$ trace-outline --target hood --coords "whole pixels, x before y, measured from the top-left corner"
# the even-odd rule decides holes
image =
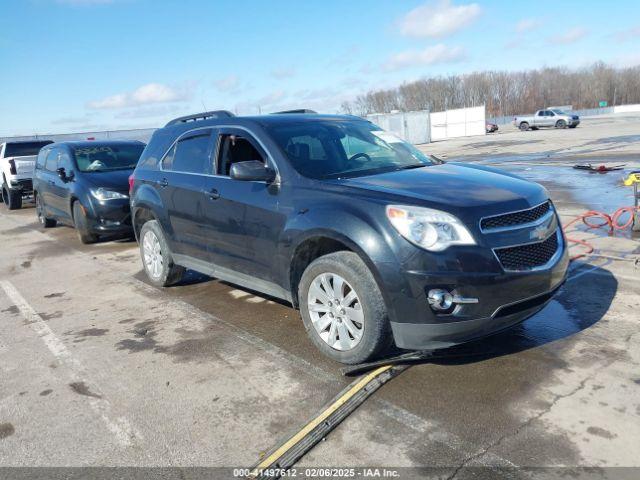
[[[126,170],[118,170],[106,172],[81,172],[82,179],[92,186],[97,188],[102,187],[106,189],[122,192],[128,192],[129,188],[128,177],[133,173],[133,169],[128,169]]]
[[[479,213],[483,216],[528,208],[545,201],[548,197],[546,190],[540,185],[496,169],[481,166],[447,163],[420,168],[405,170],[349,179],[331,181],[344,186],[371,191],[390,196],[389,200],[394,202],[405,201],[411,204],[441,209],[455,214],[462,213],[463,218],[472,209],[474,218]]]

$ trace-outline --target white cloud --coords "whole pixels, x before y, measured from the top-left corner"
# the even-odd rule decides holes
[[[440,0],[436,2],[429,2],[414,9],[407,13],[400,21],[400,31],[403,35],[413,37],[443,37],[451,34],[473,23],[481,15],[481,8],[477,3],[473,3],[465,5],[455,5],[449,0]]]
[[[518,22],[515,27],[515,31],[519,33],[523,33],[531,31],[539,28],[542,24],[538,19],[534,18],[526,18]]]
[[[588,34],[587,30],[581,27],[575,27],[567,30],[562,33],[559,33],[548,38],[549,43],[564,44],[569,44],[574,43],[583,38]]]
[[[189,93],[185,90],[177,90],[164,84],[156,83],[149,83],[138,88],[131,92],[120,93],[106,97],[100,100],[89,102],[88,107],[94,109],[117,109],[145,105],[183,101],[189,98]]]
[[[391,71],[418,66],[433,65],[438,64],[459,62],[466,58],[466,54],[463,48],[458,46],[453,47],[449,47],[443,44],[438,44],[426,48],[422,50],[411,50],[395,54],[388,59],[383,66],[383,70]]]
[[[235,75],[230,75],[225,77],[218,80],[214,81],[214,84],[219,91],[224,92],[230,92],[238,90],[240,86],[240,79]]]

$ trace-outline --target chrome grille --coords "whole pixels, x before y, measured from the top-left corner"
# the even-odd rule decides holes
[[[509,227],[514,227],[534,222],[541,218],[549,212],[551,208],[549,200],[535,207],[525,210],[494,216],[482,218],[480,225],[482,230],[486,231],[494,229]]]
[[[559,246],[558,241],[558,233],[557,231],[542,242],[534,243],[511,247],[499,248],[495,249],[494,251],[503,268],[510,271],[525,271],[534,269],[546,265],[553,257],[558,250]]]

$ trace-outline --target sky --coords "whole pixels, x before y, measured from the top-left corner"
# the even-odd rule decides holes
[[[600,60],[616,66],[640,65],[640,0],[577,0],[518,2],[511,0],[129,0],[0,0],[3,23],[0,32],[0,136],[156,127],[177,116],[209,110],[226,109],[241,114],[267,113],[290,108],[309,108],[328,113],[338,112],[341,103],[373,89],[393,87],[418,78],[494,69],[514,71],[549,66],[583,67]]]

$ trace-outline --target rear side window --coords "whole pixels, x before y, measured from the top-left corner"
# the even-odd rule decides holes
[[[164,157],[162,163],[163,170],[188,173],[203,174],[209,173],[211,162],[210,148],[211,132],[208,130],[189,135],[179,140]]]

